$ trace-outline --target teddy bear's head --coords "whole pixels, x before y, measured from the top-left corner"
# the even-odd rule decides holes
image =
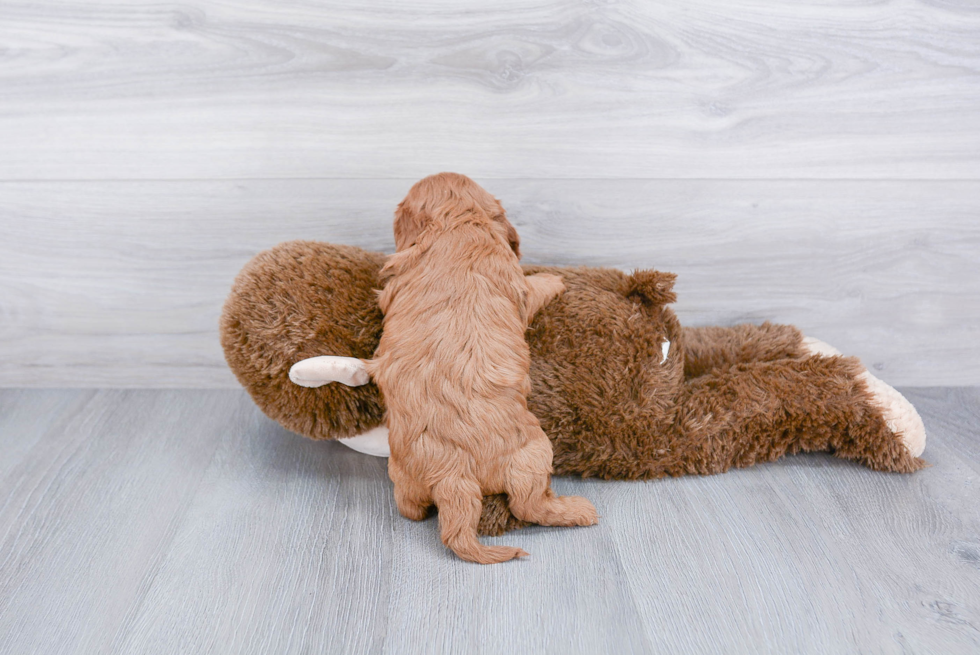
[[[377,346],[382,330],[382,314],[377,305],[378,273],[387,256],[357,248],[310,241],[290,241],[255,256],[239,273],[223,309],[220,324],[221,342],[228,365],[262,411],[288,429],[314,439],[348,438],[383,424],[384,406],[379,390],[373,383],[356,388],[334,383],[314,389],[293,385],[288,376],[291,365],[305,358],[328,354],[370,359]]]

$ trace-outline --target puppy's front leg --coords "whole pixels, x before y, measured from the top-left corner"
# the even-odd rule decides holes
[[[561,277],[551,274],[539,273],[525,277],[528,285],[527,316],[529,324],[536,312],[565,291],[565,286]]]

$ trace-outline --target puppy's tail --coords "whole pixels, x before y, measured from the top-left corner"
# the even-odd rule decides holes
[[[438,508],[439,524],[443,543],[462,559],[482,564],[498,563],[529,555],[520,548],[500,546],[484,546],[477,538],[477,529],[482,509],[482,493],[478,484],[474,481],[461,478],[450,478],[442,481],[435,485],[432,491],[433,499]]]

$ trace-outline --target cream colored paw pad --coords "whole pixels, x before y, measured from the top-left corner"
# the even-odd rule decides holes
[[[311,388],[316,388],[332,382],[339,382],[348,386],[361,386],[367,384],[370,379],[369,375],[362,361],[356,358],[332,356],[320,356],[302,360],[293,365],[289,372],[289,377],[292,382],[298,385]]]

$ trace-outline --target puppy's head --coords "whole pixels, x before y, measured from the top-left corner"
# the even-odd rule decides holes
[[[520,257],[518,233],[506,218],[506,213],[498,200],[465,175],[445,172],[426,177],[415,184],[395,211],[394,230],[396,249],[401,251],[412,246],[428,225],[468,212],[485,215],[499,227],[515,254]]]

